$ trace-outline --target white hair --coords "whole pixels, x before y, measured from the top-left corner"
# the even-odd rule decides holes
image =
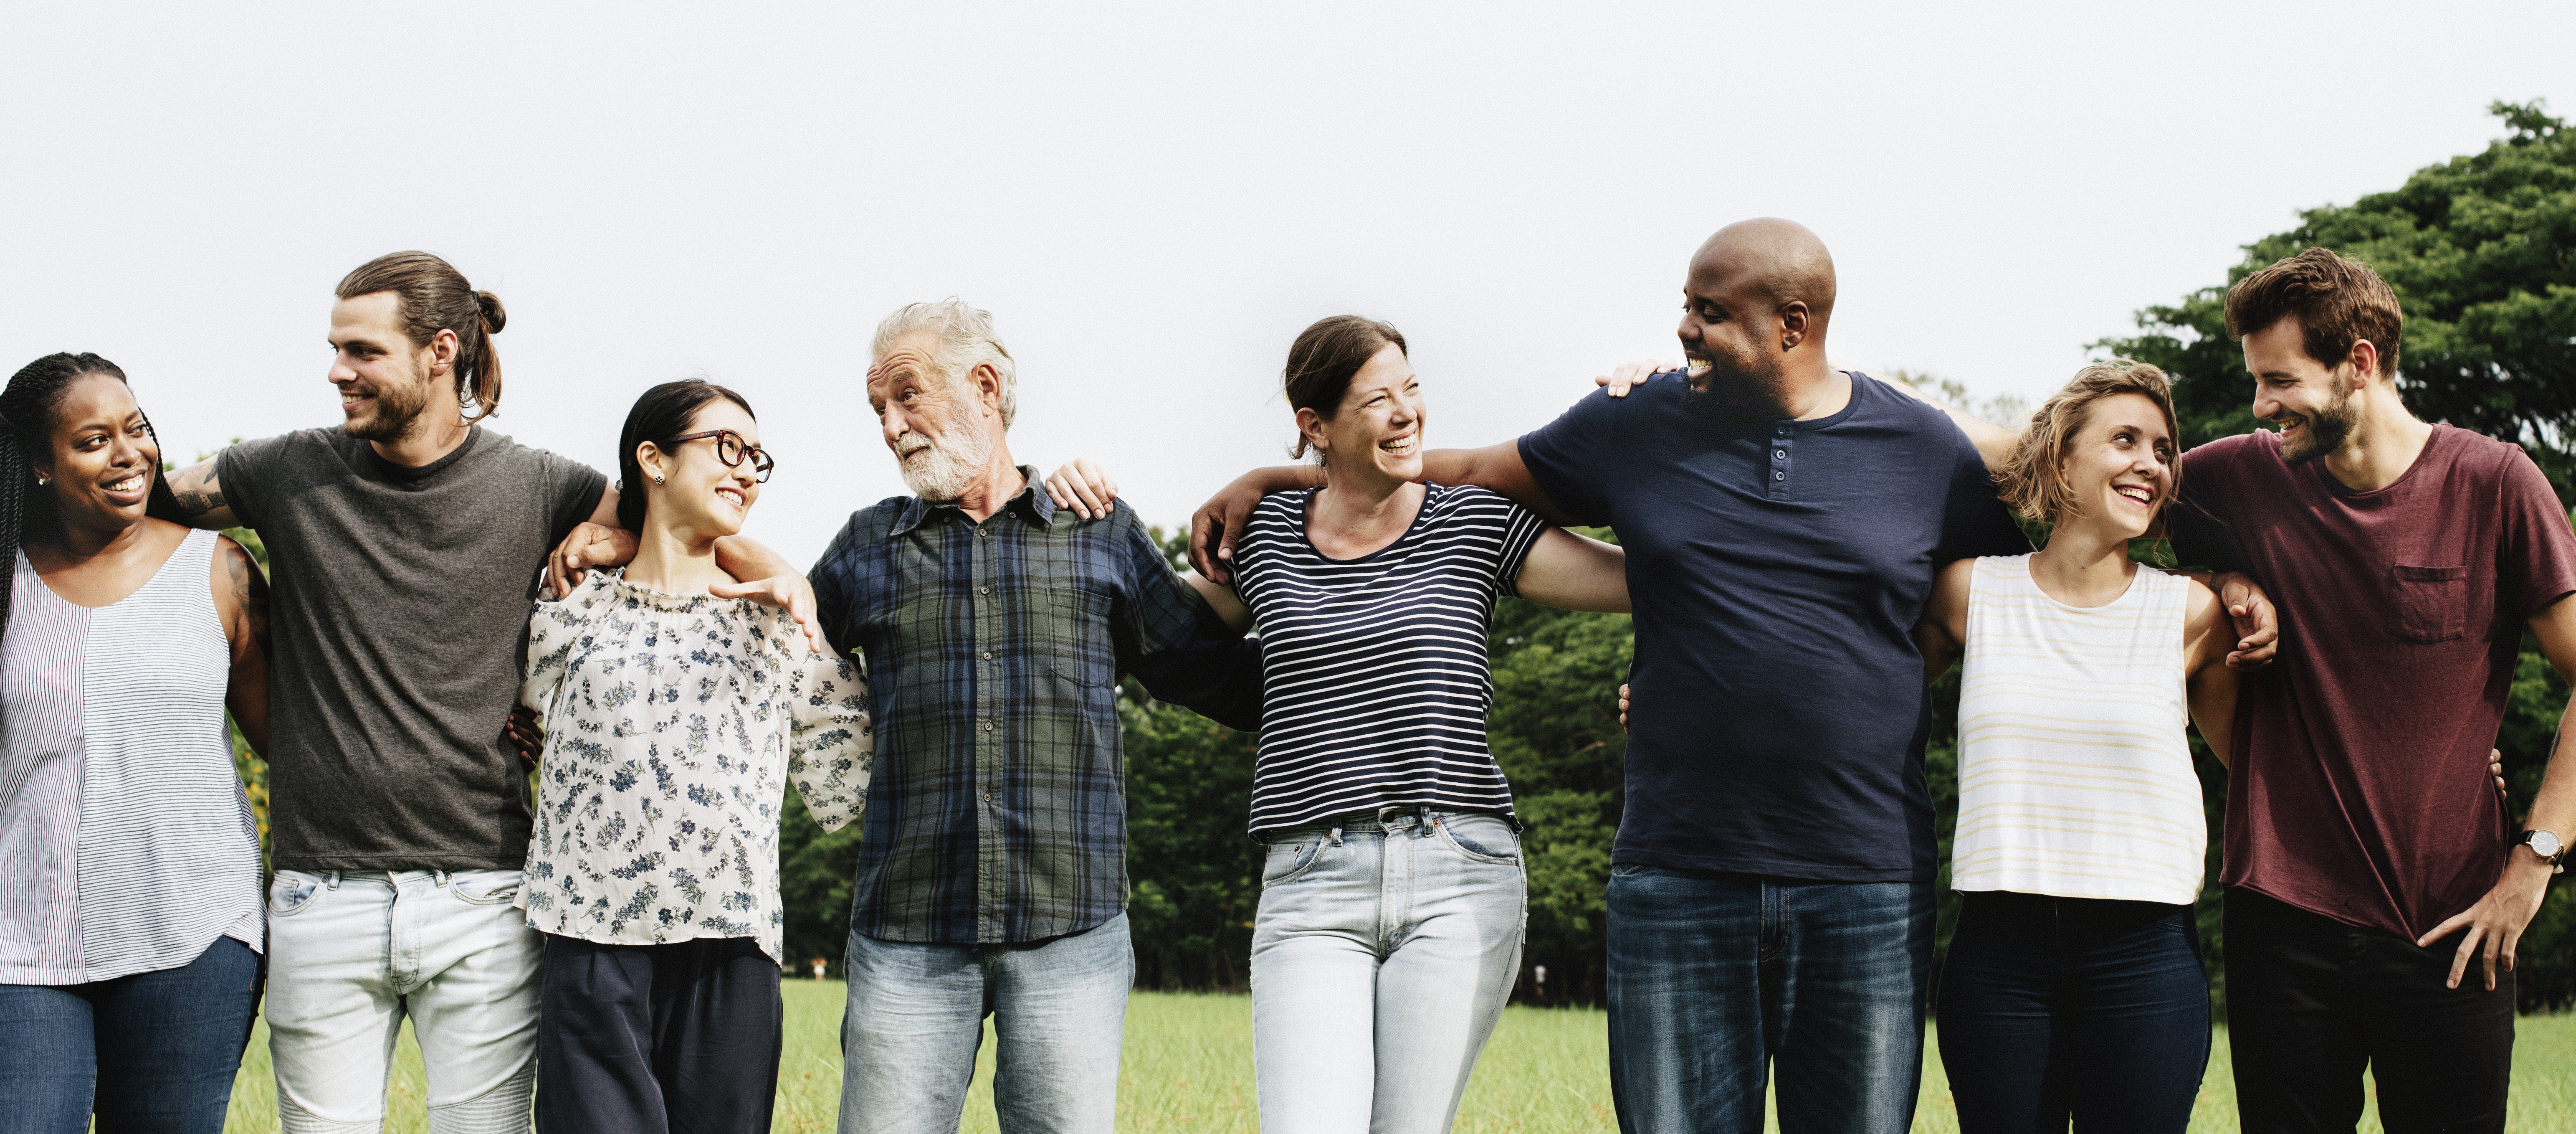
[[[1013,359],[994,332],[991,315],[953,296],[939,301],[908,304],[887,317],[876,327],[871,350],[872,357],[881,358],[896,339],[919,330],[935,331],[940,345],[933,362],[944,379],[953,382],[964,379],[976,365],[990,363],[996,371],[1000,414],[1006,431],[1016,416],[1016,385]]]

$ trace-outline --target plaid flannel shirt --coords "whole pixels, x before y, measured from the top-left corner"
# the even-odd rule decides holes
[[[1120,914],[1127,904],[1125,808],[1116,687],[1120,673],[1132,673],[1158,698],[1188,706],[1239,729],[1258,729],[1261,698],[1260,645],[1232,631],[1173,570],[1131,508],[1119,502],[1108,517],[1084,521],[1054,508],[1032,468],[1022,468],[1030,486],[979,525],[955,507],[895,497],[855,514],[811,572],[822,628],[837,647],[864,653],[877,742],[850,913],[854,931],[885,940],[955,944],[1024,943],[1089,930]]]

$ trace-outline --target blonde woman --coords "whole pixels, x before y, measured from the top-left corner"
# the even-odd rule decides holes
[[[2151,364],[2118,361],[2086,367],[2037,411],[1996,478],[2004,500],[2052,530],[2038,553],[1960,560],[1941,570],[1916,635],[1930,678],[1964,655],[1959,734],[1960,807],[1951,882],[1966,898],[1938,985],[1939,1040],[1965,1133],[2081,1128],[2091,1131],[2179,1132],[2185,1128],[2208,1056],[2211,1020],[2192,907],[2201,887],[2208,828],[2184,727],[2195,720],[2219,760],[2228,760],[2237,675],[2225,662],[2237,639],[2218,597],[2199,579],[2140,567],[2128,554],[2179,490],[2176,425],[2167,378]]]

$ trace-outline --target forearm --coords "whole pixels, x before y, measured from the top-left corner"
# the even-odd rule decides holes
[[[2563,712],[2541,788],[2533,800],[2522,829],[2548,830],[2560,836],[2562,842],[2576,841],[2576,760],[2563,755],[2570,742],[2570,725],[2576,723],[2576,698],[2572,698]]]

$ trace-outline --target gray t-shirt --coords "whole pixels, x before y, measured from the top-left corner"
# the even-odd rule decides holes
[[[220,454],[216,473],[226,502],[266,543],[273,582],[270,777],[273,865],[296,870],[517,869],[523,865],[532,824],[521,762],[500,736],[516,696],[530,609],[546,554],[597,507],[607,480],[592,468],[477,427],[458,449],[426,467],[408,468],[384,461],[369,444],[330,427],[236,444]]]

